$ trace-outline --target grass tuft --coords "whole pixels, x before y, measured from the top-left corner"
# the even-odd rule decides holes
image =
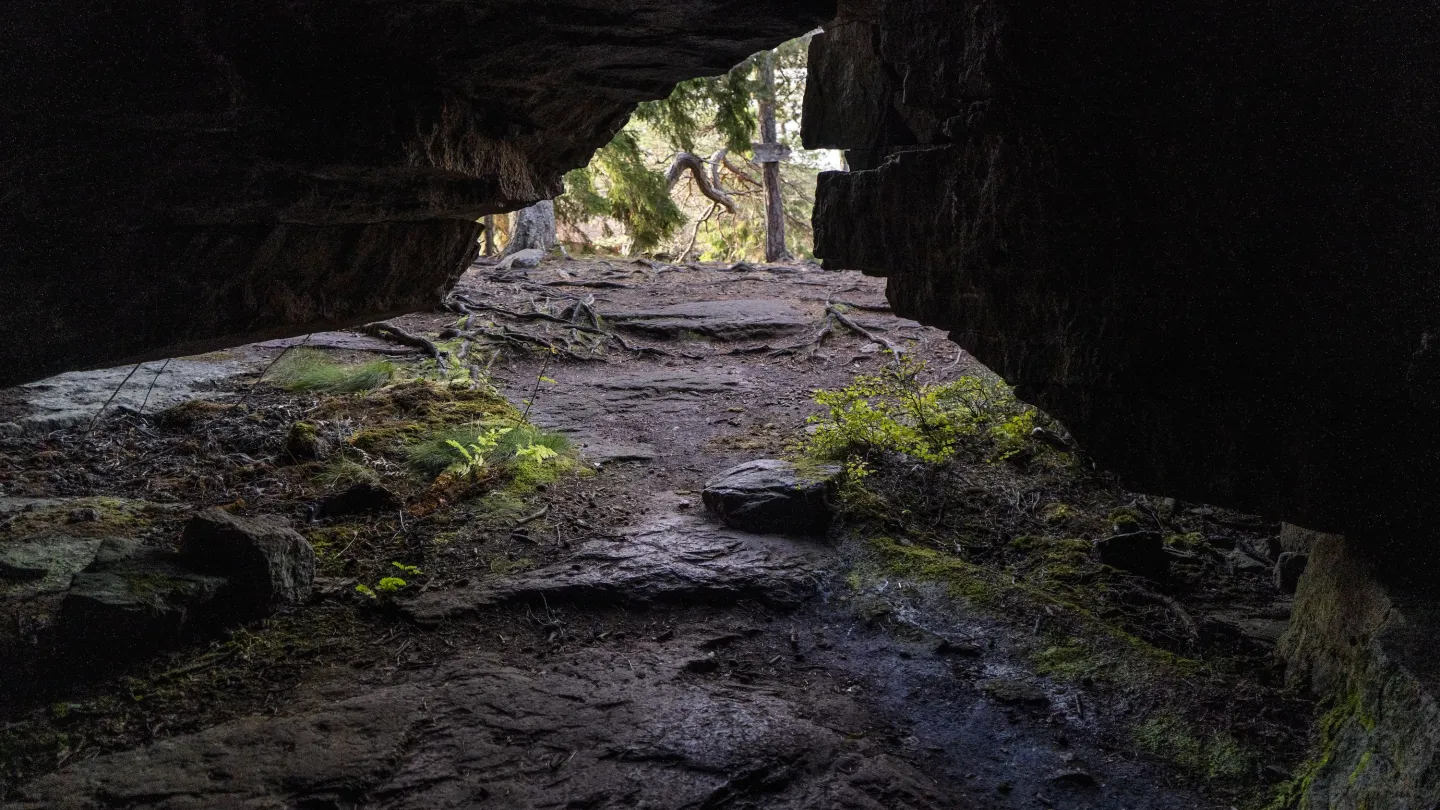
[[[395,377],[396,367],[391,361],[379,360],[357,365],[348,365],[335,362],[319,350],[300,348],[292,351],[278,362],[267,376],[269,380],[285,390],[296,392],[356,393],[376,389],[388,384]]]

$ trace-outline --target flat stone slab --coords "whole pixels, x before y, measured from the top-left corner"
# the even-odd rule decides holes
[[[740,393],[750,386],[738,375],[698,369],[659,369],[575,380],[562,376],[560,385],[537,396],[531,415],[532,420],[543,427],[563,433],[570,437],[589,461],[600,464],[622,461],[650,461],[658,455],[657,448],[638,436],[630,442],[616,436],[625,433],[614,426],[639,419],[654,420],[692,412],[707,398]]]
[[[286,699],[289,716],[245,718],[134,750],[83,761],[26,785],[8,810],[87,810],[101,806],[145,810],[359,806],[404,810],[446,810],[462,808],[736,807],[925,810],[963,806],[908,763],[869,751],[867,740],[848,738],[802,715],[797,706],[767,692],[685,674],[680,652],[658,647],[624,654],[592,649],[556,660],[543,671],[523,670],[492,654],[462,658],[407,681],[357,695],[316,687]]]
[[[215,384],[251,370],[250,365],[234,360],[210,360],[176,359],[165,365],[164,361],[144,363],[121,388],[122,383],[135,367],[128,366],[92,371],[70,372],[19,387],[32,412],[13,422],[0,423],[0,435],[38,435],[90,422],[113,394],[114,398],[107,412],[123,408],[138,410],[143,405],[147,413],[154,413],[180,403],[212,395]]]
[[[832,501],[840,468],[835,466],[819,466],[806,470],[787,460],[764,459],[744,463],[721,473],[707,483],[702,496],[707,508],[732,528],[755,533],[805,535],[823,534],[829,525],[833,510]]]
[[[619,328],[665,338],[677,338],[689,333],[724,341],[760,339],[779,334],[788,334],[810,328],[811,320],[791,306],[789,302],[771,299],[742,299],[738,300],[692,302],[647,309],[601,313],[603,317]]]
[[[664,602],[729,604],[744,598],[785,605],[797,604],[815,593],[817,578],[827,564],[827,554],[813,545],[784,538],[749,534],[717,526],[690,515],[671,515],[645,526],[623,532],[619,538],[588,541],[571,559],[513,576],[491,579],[462,589],[428,593],[404,605],[403,612],[419,624],[431,624],[462,617],[489,606],[526,599],[591,603]]]
[[[308,337],[298,337],[275,340],[252,344],[246,348],[279,349],[303,346],[309,348],[364,352],[384,355],[405,356],[419,354],[419,350],[366,335],[343,331],[317,333]]]

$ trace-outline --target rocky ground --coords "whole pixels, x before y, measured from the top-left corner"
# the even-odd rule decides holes
[[[396,340],[348,333],[277,342],[140,369],[92,430],[94,413],[131,369],[75,374],[0,395],[0,619],[0,648],[13,667],[0,725],[5,808],[410,807],[1216,808],[1261,806],[1303,753],[1306,704],[1281,693],[1268,653],[1288,614],[1288,597],[1273,582],[1277,528],[1240,515],[1128,493],[1064,449],[1038,447],[1005,460],[968,460],[934,474],[902,465],[878,469],[866,497],[845,501],[822,536],[761,535],[722,524],[701,499],[707,480],[745,461],[796,457],[817,388],[836,389],[892,363],[887,345],[927,363],[930,382],[990,374],[938,333],[889,314],[880,280],[799,267],[676,266],[615,260],[472,269],[444,310],[392,322],[434,342],[447,364]],[[247,519],[273,514],[317,549],[314,594],[261,620],[209,616],[197,602],[168,635],[87,649],[86,664],[129,658],[117,666],[75,666],[65,644],[106,644],[63,635],[66,602],[100,570],[105,542],[138,541],[148,554],[168,555],[202,506]],[[513,412],[475,381],[489,380],[530,422],[572,437],[579,461],[542,481],[492,477],[465,486],[405,470],[405,451],[433,431]],[[391,356],[405,382],[345,396],[288,391],[254,379],[282,353],[300,344],[349,364]],[[1099,564],[1131,565],[1114,537],[1170,536],[1160,583]],[[363,478],[396,499],[368,512],[335,515],[330,498]],[[395,594],[357,594],[402,567],[409,582]]]

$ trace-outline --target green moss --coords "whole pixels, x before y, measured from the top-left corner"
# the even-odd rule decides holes
[[[1197,532],[1192,532],[1184,534],[1177,534],[1167,537],[1164,542],[1168,546],[1178,550],[1195,551],[1202,550],[1208,547],[1208,543],[1203,533]]]
[[[1193,728],[1179,714],[1161,713],[1151,717],[1134,729],[1133,735],[1137,747],[1148,754],[1170,762],[1198,779],[1236,781],[1244,778],[1255,770],[1256,755],[1242,746],[1226,732],[1205,733]]]
[[[1291,780],[1277,789],[1274,798],[1266,810],[1289,810],[1298,806],[1303,798],[1309,794],[1315,779],[1333,763],[1342,732],[1348,724],[1357,724],[1367,732],[1373,732],[1376,726],[1376,719],[1365,711],[1360,691],[1355,684],[1351,684],[1348,692],[1335,703],[1321,718],[1319,724],[1320,738],[1319,749],[1315,756],[1300,766]],[[1350,775],[1352,785],[1371,763],[1371,754],[1367,751],[1361,758],[1360,765]]]
[[[1075,516],[1075,510],[1067,504],[1056,502],[1047,506],[1042,513],[1042,518],[1047,524],[1054,525],[1063,523]]]

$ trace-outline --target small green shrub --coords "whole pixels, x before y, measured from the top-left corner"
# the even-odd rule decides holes
[[[1007,457],[1029,447],[1030,433],[1036,425],[1037,412],[1015,398],[1011,389],[999,380],[968,376],[948,383],[926,384],[918,380],[926,366],[908,360],[880,374],[858,376],[854,383],[836,391],[815,391],[814,400],[828,411],[809,419],[813,427],[807,450],[817,457],[840,460],[872,457],[877,454],[898,453],[930,464],[950,460],[962,445],[987,446],[996,460]]]
[[[295,392],[356,393],[376,389],[388,384],[395,376],[396,366],[385,359],[357,365],[348,365],[335,362],[319,350],[301,348],[293,350],[280,359],[268,373],[267,378],[282,388]]]

